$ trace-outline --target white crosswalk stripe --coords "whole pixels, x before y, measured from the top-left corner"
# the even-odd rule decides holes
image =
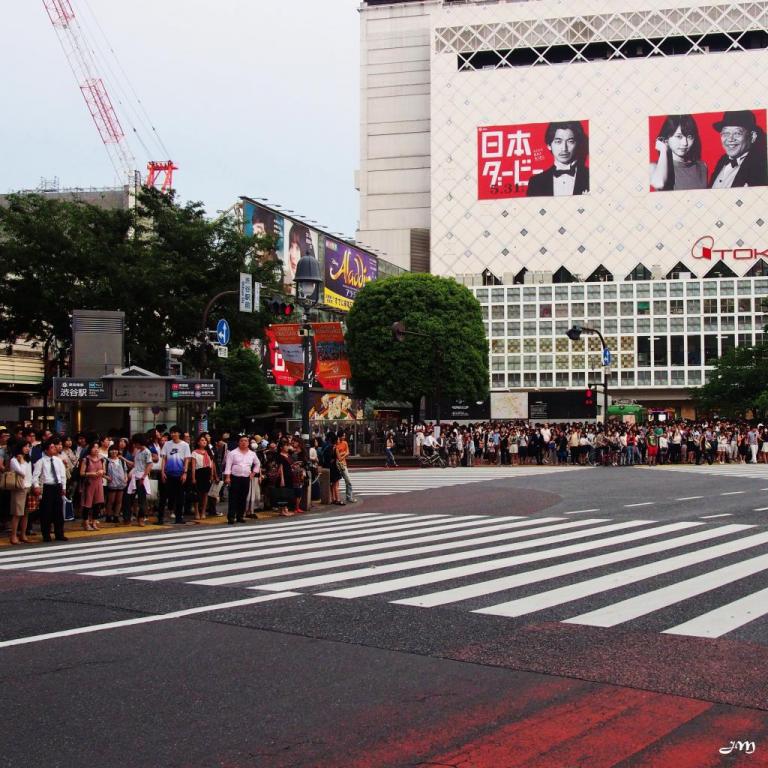
[[[378,470],[370,471],[355,471],[350,477],[354,495],[362,497],[383,496],[487,481],[491,480],[508,479],[562,472],[588,471],[589,467],[571,466],[542,466],[527,465],[523,466],[474,467],[470,468],[461,467],[440,469],[415,469],[391,471]]]
[[[768,614],[768,588],[755,584],[755,578],[768,573],[768,533],[753,525],[690,521],[661,522],[647,519],[610,519],[594,516],[548,516],[524,518],[511,515],[384,514],[374,512],[272,521],[263,525],[166,533],[135,539],[116,539],[1,553],[0,569],[127,577],[145,582],[175,581],[198,585],[246,589],[268,594],[310,594],[340,600],[371,598],[425,610],[446,606],[476,614],[523,620],[559,620],[576,626],[615,627],[638,620],[652,621],[658,611],[658,632],[718,638]],[[681,610],[676,624],[663,618],[671,605]],[[750,591],[738,589],[749,578]]]
[[[711,465],[703,464],[698,466],[694,464],[665,465],[653,467],[651,471],[696,473],[703,477],[717,476],[768,481],[768,464],[720,464],[716,463]]]

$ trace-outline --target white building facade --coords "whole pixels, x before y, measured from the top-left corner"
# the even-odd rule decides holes
[[[424,257],[415,248],[428,230],[430,272],[455,278],[472,287],[487,314],[492,390],[579,388],[602,377],[599,341],[593,337],[574,343],[563,335],[573,323],[601,330],[613,355],[610,377],[614,395],[686,410],[686,387],[702,385],[713,362],[727,349],[760,341],[768,310],[768,162],[765,140],[768,75],[768,2],[704,2],[700,0],[544,0],[483,2],[441,0],[384,3],[370,0],[362,5],[361,239],[387,252],[392,260],[417,271]]]

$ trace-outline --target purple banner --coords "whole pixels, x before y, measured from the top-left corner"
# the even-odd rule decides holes
[[[378,261],[376,257],[333,239],[325,237],[325,284],[324,301],[328,306],[345,311],[349,311],[359,290],[367,283],[378,278]]]

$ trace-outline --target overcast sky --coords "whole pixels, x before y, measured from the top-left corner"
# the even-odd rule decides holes
[[[353,235],[358,219],[358,198],[352,178],[359,161],[359,0],[70,0],[88,38],[106,48],[93,19],[97,18],[179,170],[174,183],[182,200],[202,200],[210,213],[229,207],[241,195],[268,198],[333,230]],[[64,187],[109,186],[115,181],[114,171],[48,18],[42,0],[12,0],[4,12],[3,57],[3,118],[0,122],[0,192],[36,187],[43,178],[57,177]],[[101,68],[126,131],[138,123],[128,105],[116,103],[121,94],[109,72],[120,69],[110,54],[101,58]],[[139,168],[145,168],[147,159],[163,159],[157,145],[146,139],[152,158],[136,139],[130,142]]]

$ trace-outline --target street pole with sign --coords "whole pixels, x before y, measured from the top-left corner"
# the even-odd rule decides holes
[[[599,330],[592,328],[575,325],[565,333],[571,341],[576,341],[580,340],[581,334],[593,334],[597,335],[601,343],[602,350],[603,378],[602,386],[604,390],[604,398],[603,423],[607,422],[608,412],[609,390],[609,371],[612,360],[611,352]]]

